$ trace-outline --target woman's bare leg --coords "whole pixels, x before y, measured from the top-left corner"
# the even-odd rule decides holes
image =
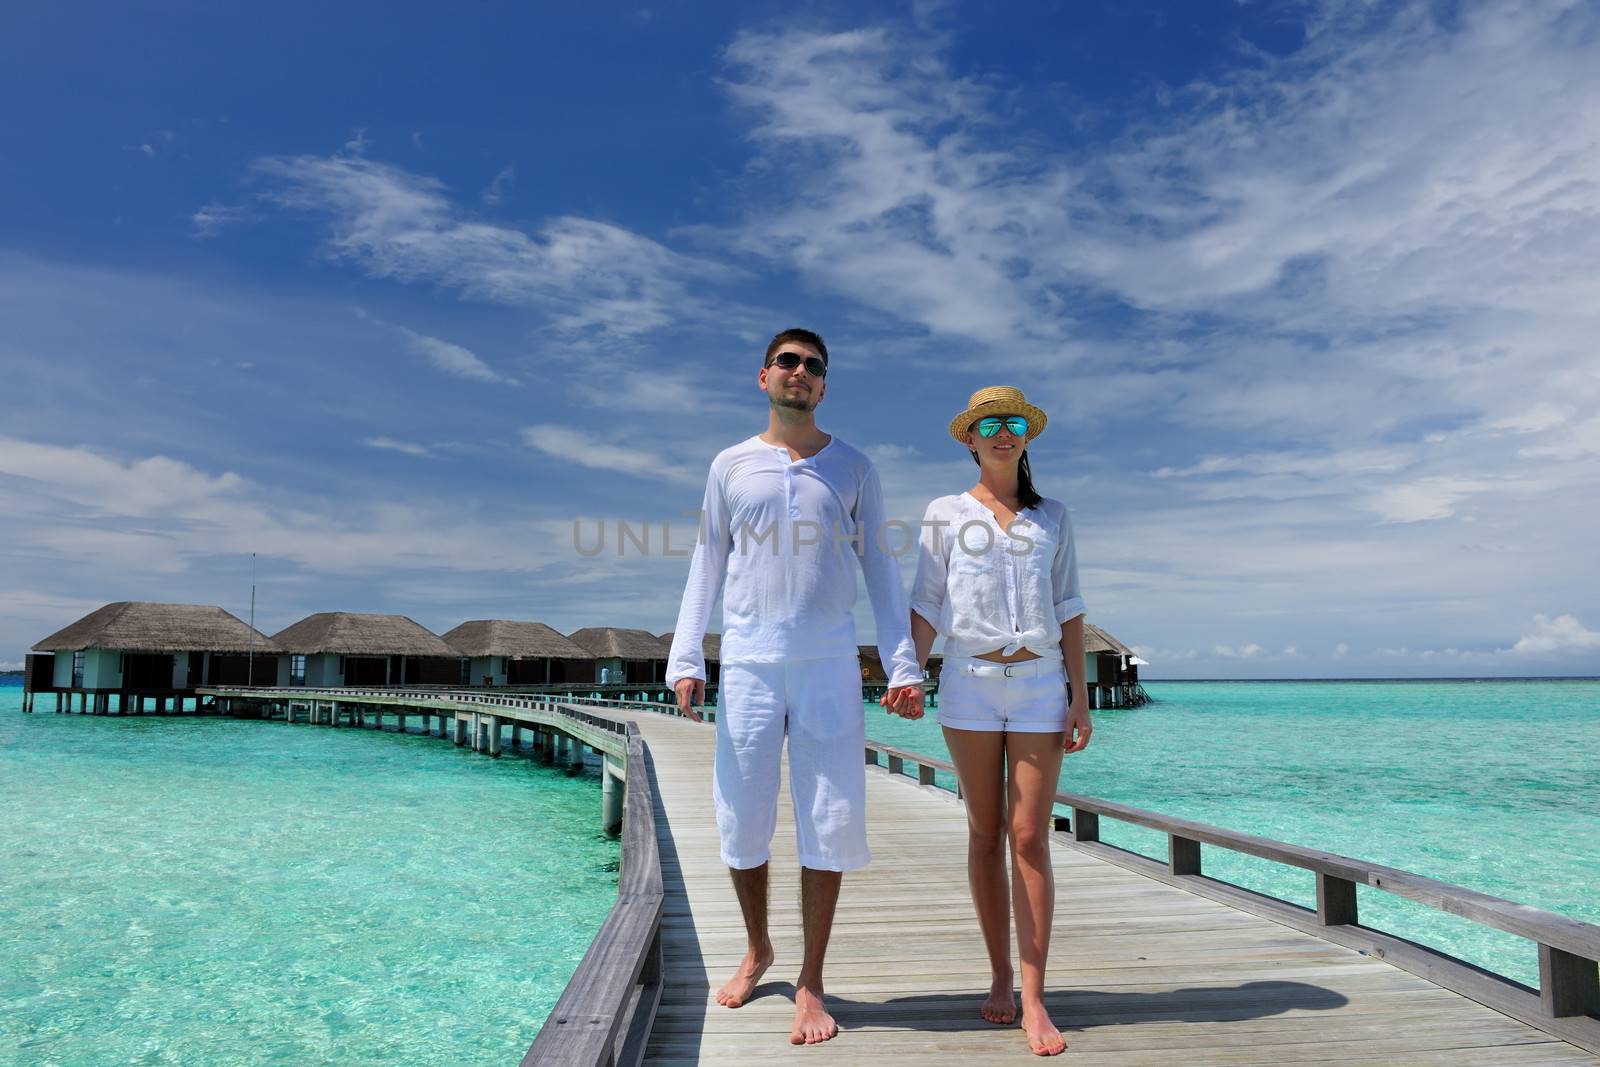
[[[1006,735],[1008,826],[1011,845],[1012,886],[1021,968],[1022,1024],[1033,1052],[1039,1055],[1056,1055],[1067,1046],[1049,1017],[1043,1002],[1044,980],[1053,921],[1054,885],[1049,846],[1053,799],[1057,789],[1063,753],[1063,734],[1059,733],[1011,733]]]
[[[980,1009],[981,1017],[993,1023],[1011,1024],[1016,1019],[1011,958],[1010,902],[1005,862],[1006,813],[1004,739],[1003,733],[944,728],[943,733],[961,784],[969,824],[968,865],[969,883],[981,931],[991,963],[992,981],[990,994]]]

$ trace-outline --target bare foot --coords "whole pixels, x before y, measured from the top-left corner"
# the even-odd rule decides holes
[[[1013,998],[1013,981],[1011,972],[1007,972],[1004,976],[995,975],[988,997],[980,1008],[980,1015],[988,1022],[998,1024],[1012,1024],[1016,1018],[1015,1002]]]
[[[773,962],[774,955],[770,943],[760,952],[754,949],[748,950],[732,978],[716,994],[717,1002],[725,1007],[738,1008],[748,1000],[764,974]]]
[[[796,1020],[790,1038],[791,1044],[813,1044],[829,1040],[837,1034],[837,1025],[824,1006],[821,986],[797,985],[795,1000],[796,1004]]]
[[[1040,1056],[1054,1056],[1066,1050],[1067,1043],[1052,1022],[1042,1004],[1024,1004],[1021,1023],[1033,1054]]]

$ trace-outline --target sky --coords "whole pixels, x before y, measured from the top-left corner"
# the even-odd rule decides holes
[[[789,325],[819,330],[833,357],[819,421],[877,463],[890,515],[915,523],[929,499],[971,487],[976,467],[944,429],[977,387],[1015,384],[1051,418],[1030,451],[1037,485],[1072,510],[1087,616],[1141,652],[1145,678],[1600,675],[1600,599],[1594,549],[1600,490],[1600,11],[1590,3],[1151,2],[968,4],[204,4],[8,5],[0,15],[0,387],[0,668],[79,615],[115,599],[215,603],[247,618],[254,573],[257,624],[269,634],[316,610],[401,612],[439,633],[468,618],[530,618],[557,626],[673,627],[709,459],[767,424],[756,377],[767,338]],[[875,631],[862,594],[858,639]]]

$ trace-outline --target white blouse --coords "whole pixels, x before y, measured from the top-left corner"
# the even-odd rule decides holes
[[[993,513],[969,493],[937,498],[927,506],[919,539],[918,564],[909,606],[945,637],[944,656],[972,656],[999,650],[1010,656],[1024,647],[1043,658],[1061,660],[1061,624],[1086,611],[1079,587],[1074,538],[1065,505],[1048,497],[1035,507],[1023,509],[1009,527],[1002,528]]]

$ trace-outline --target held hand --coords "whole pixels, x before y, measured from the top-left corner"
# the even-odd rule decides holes
[[[701,714],[695,709],[704,702],[705,681],[697,678],[681,678],[674,685],[678,709],[687,718],[695,722],[703,722]]]
[[[1083,750],[1089,742],[1092,734],[1092,727],[1086,699],[1070,703],[1066,725],[1063,748],[1064,754],[1071,754]]]
[[[889,688],[879,703],[884,706],[892,713],[909,720],[917,720],[924,716],[924,691],[921,684]]]

